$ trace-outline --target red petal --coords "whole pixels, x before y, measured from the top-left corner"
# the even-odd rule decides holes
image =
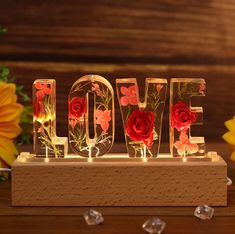
[[[36,92],[36,96],[39,101],[43,100],[45,94],[44,93],[41,89],[40,91],[38,91]]]
[[[120,89],[121,93],[124,95],[129,95],[130,93],[129,88],[128,88],[124,86],[123,85]]]
[[[36,83],[34,86],[35,88],[40,90],[43,89],[43,85],[40,83]]]

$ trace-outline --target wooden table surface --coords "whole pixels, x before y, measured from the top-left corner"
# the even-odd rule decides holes
[[[73,233],[94,233],[110,234],[114,233],[123,234],[125,233],[132,234],[144,233],[141,227],[145,220],[153,216],[158,216],[168,224],[164,233],[177,233],[181,234],[196,233],[224,233],[235,233],[235,186],[233,185],[228,188],[228,207],[215,207],[215,213],[212,220],[204,221],[197,219],[193,214],[195,207],[91,207],[102,212],[105,220],[104,223],[98,226],[87,226],[81,214],[86,211],[89,207],[11,207],[11,189],[10,180],[0,183],[0,233],[48,233],[64,233],[68,234]],[[229,150],[226,144],[222,143],[207,144],[207,150],[215,150],[224,157],[228,164],[228,174],[235,182],[235,164],[229,160]],[[115,144],[112,151],[122,151],[125,149],[123,145]],[[163,145],[162,150],[166,150],[167,145]],[[30,149],[27,147],[21,150]]]

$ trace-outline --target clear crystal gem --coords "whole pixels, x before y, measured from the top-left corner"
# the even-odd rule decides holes
[[[84,213],[83,216],[88,226],[89,225],[96,225],[101,224],[104,220],[104,219],[101,213],[95,210],[91,209],[90,209]]]
[[[214,208],[211,207],[207,205],[200,205],[202,206],[198,206],[195,210],[194,215],[200,219],[204,220],[209,219],[211,219],[213,216],[214,212]]]
[[[208,153],[207,151],[207,156],[210,157],[217,156],[218,155],[216,151],[209,151]]]
[[[27,160],[28,159],[32,158],[33,156],[28,152],[21,152],[17,159],[20,161],[24,161],[23,162]]]
[[[232,181],[228,176],[227,178],[227,186],[231,186],[232,185]]]
[[[151,234],[161,234],[163,231],[166,225],[166,223],[157,217],[153,217],[149,219],[142,225],[142,228],[147,232]]]

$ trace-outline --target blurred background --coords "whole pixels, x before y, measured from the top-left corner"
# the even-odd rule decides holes
[[[109,80],[115,90],[115,78],[136,77],[143,96],[145,77],[161,77],[169,79],[175,77],[192,77],[205,78],[207,83],[207,97],[203,98],[205,111],[204,133],[207,142],[221,141],[221,135],[226,131],[223,122],[235,114],[234,102],[235,98],[235,26],[235,2],[231,0],[224,1],[218,0],[195,1],[177,0],[137,0],[133,1],[121,0],[62,0],[39,1],[31,0],[0,0],[0,25],[7,28],[7,33],[0,41],[0,63],[10,68],[11,74],[17,78],[17,83],[23,84],[27,93],[31,96],[31,85],[35,79],[54,78],[57,82],[57,131],[59,136],[67,136],[67,97],[72,84],[80,77],[86,74],[99,74]],[[118,103],[116,98],[116,142],[124,142],[124,135]],[[168,142],[168,102],[164,112],[163,142]]]

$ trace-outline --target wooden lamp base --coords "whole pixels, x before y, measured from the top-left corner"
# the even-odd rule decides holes
[[[105,158],[95,159],[90,162],[83,158],[67,158],[55,160],[52,159],[48,160],[34,158],[25,160],[19,159],[14,162],[12,169],[12,205],[15,206],[196,206],[202,204],[206,204],[216,206],[227,206],[227,187],[226,183],[227,171],[227,166],[224,160],[220,157],[209,159],[205,158],[195,160],[187,159],[187,161],[179,159],[158,158],[145,161],[143,159],[127,158],[119,154],[120,158]]]

